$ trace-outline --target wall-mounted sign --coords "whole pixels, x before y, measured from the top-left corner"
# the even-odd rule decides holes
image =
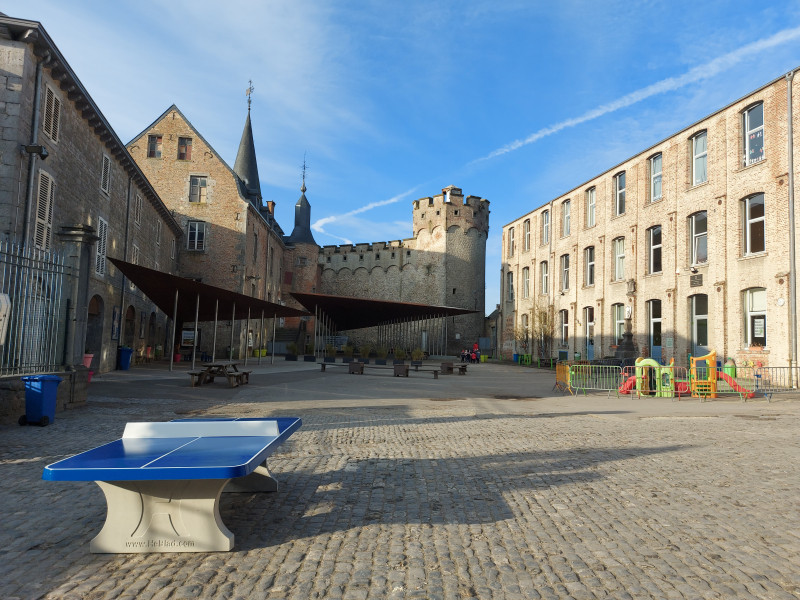
[[[699,287],[703,285],[703,275],[701,274],[690,275],[690,287]]]

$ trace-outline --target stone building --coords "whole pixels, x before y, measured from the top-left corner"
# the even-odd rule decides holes
[[[798,113],[789,104],[790,92],[796,95],[797,86],[791,74],[770,83],[503,226],[501,347],[507,357],[528,344],[536,352],[555,357],[590,359],[613,355],[629,311],[638,354],[686,365],[688,354],[698,356],[714,349],[719,357],[786,367],[796,352],[796,311],[791,284],[798,265],[790,256],[795,229],[790,222],[790,205],[793,201],[793,147],[798,141]]]
[[[127,283],[122,275],[105,258],[112,256],[174,272],[177,268],[175,246],[182,240],[183,232],[65,59],[40,23],[0,15],[0,105],[2,112],[0,143],[0,235],[7,244],[1,253],[4,266],[3,291],[11,293],[14,310],[30,300],[16,293],[24,290],[24,282],[36,281],[35,302],[47,302],[48,322],[28,322],[30,311],[13,319],[11,336],[36,341],[41,348],[58,349],[58,356],[30,359],[13,353],[13,341],[3,347],[3,371],[52,370],[57,365],[68,368],[81,363],[85,351],[92,356],[92,370],[114,369],[119,345],[154,347],[165,342],[166,316]],[[35,251],[37,267],[12,277],[9,264]],[[42,283],[47,275],[38,267],[61,259],[65,260],[63,278]]]
[[[278,303],[282,299],[281,274],[284,248],[281,230],[274,218],[274,203],[263,204],[260,186],[249,108],[234,167],[230,167],[181,112],[174,104],[127,144],[130,153],[183,230],[183,242],[178,250],[180,275],[256,298]],[[241,356],[246,343],[248,349],[264,345],[272,325],[268,322],[263,331],[258,323],[245,332],[245,323],[234,321],[232,333],[230,317],[219,315],[218,340],[233,339],[234,356]],[[211,353],[213,323],[201,323],[198,349]],[[183,323],[186,330],[193,330],[193,324]]]
[[[465,308],[478,312],[453,318],[446,328],[446,347],[448,352],[457,354],[464,345],[472,346],[483,335],[485,291],[485,249],[489,226],[489,201],[475,196],[464,197],[461,189],[450,185],[438,195],[413,201],[412,237],[397,241],[325,246],[319,250],[318,263],[322,267],[318,289],[320,293]]]

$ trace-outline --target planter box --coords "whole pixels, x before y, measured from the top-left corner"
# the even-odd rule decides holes
[[[345,363],[349,363],[353,362],[354,358],[352,357],[343,357],[343,362]]]
[[[307,362],[316,362],[316,357],[313,355],[304,355],[304,361]]]
[[[364,364],[370,364],[370,359],[368,358],[360,358],[359,361]]]
[[[393,362],[393,364],[398,365],[402,365],[406,364],[404,360],[399,359],[395,359]]]
[[[387,360],[386,359],[376,358],[375,361],[375,365],[385,365],[387,364]]]
[[[323,358],[323,362],[328,363],[335,363],[335,357],[331,356],[326,356]]]
[[[349,365],[349,374],[363,374],[364,364],[360,362],[351,362]]]
[[[297,361],[298,359],[297,355],[287,354],[285,356],[285,360],[290,361]]]
[[[412,360],[411,363],[412,366],[422,366],[423,362],[424,361],[418,360],[419,361]]]
[[[402,363],[395,363],[393,369],[394,367],[394,376],[400,376],[409,377],[409,365]]]

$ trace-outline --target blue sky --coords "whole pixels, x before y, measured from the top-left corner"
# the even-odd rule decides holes
[[[174,102],[232,166],[246,115],[246,87],[253,80],[252,120],[264,199],[276,201],[277,220],[288,233],[293,228],[293,206],[299,196],[304,153],[308,164],[306,183],[319,245],[396,240],[411,237],[411,201],[436,194],[449,184],[491,201],[491,229],[487,245],[486,307],[489,313],[499,300],[502,226],[800,65],[800,2],[682,1],[392,0],[180,1],[88,1],[39,0],[7,2],[0,9],[10,16],[41,21],[123,142],[133,138]]]

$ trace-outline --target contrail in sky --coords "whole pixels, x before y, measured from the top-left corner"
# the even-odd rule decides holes
[[[690,84],[710,78],[732,67],[744,59],[762,51],[785,43],[800,38],[800,27],[781,31],[767,38],[753,42],[696,67],[681,75],[665,79],[630,93],[609,103],[596,107],[579,116],[568,119],[542,129],[521,140],[517,140],[469,163],[473,164],[488,160],[514,151],[567,128],[578,125],[639,102],[653,96],[682,88]]]
[[[313,230],[336,238],[347,244],[353,244],[351,240],[330,234],[324,230],[324,226],[332,222],[370,210],[379,207],[395,203],[407,197],[415,191],[420,186],[416,186],[407,191],[386,200],[373,202],[348,212],[338,215],[333,215],[320,219],[315,222],[311,226]]]
[[[677,90],[693,83],[708,79],[729,69],[746,58],[767,49],[775,47],[800,38],[800,27],[784,30],[764,39],[753,42],[691,69],[682,75],[667,78],[630,93],[615,100],[592,109],[577,117],[570,118],[539,130],[526,138],[512,142],[468,163],[467,166],[489,160],[507,154],[567,128],[576,126],[629,106],[656,95]],[[396,203],[414,192],[420,185],[387,200],[373,202],[344,214],[325,217],[315,222],[311,227],[316,231],[341,240],[346,244],[353,244],[350,240],[332,235],[324,230],[324,226],[332,222],[382,206]]]

